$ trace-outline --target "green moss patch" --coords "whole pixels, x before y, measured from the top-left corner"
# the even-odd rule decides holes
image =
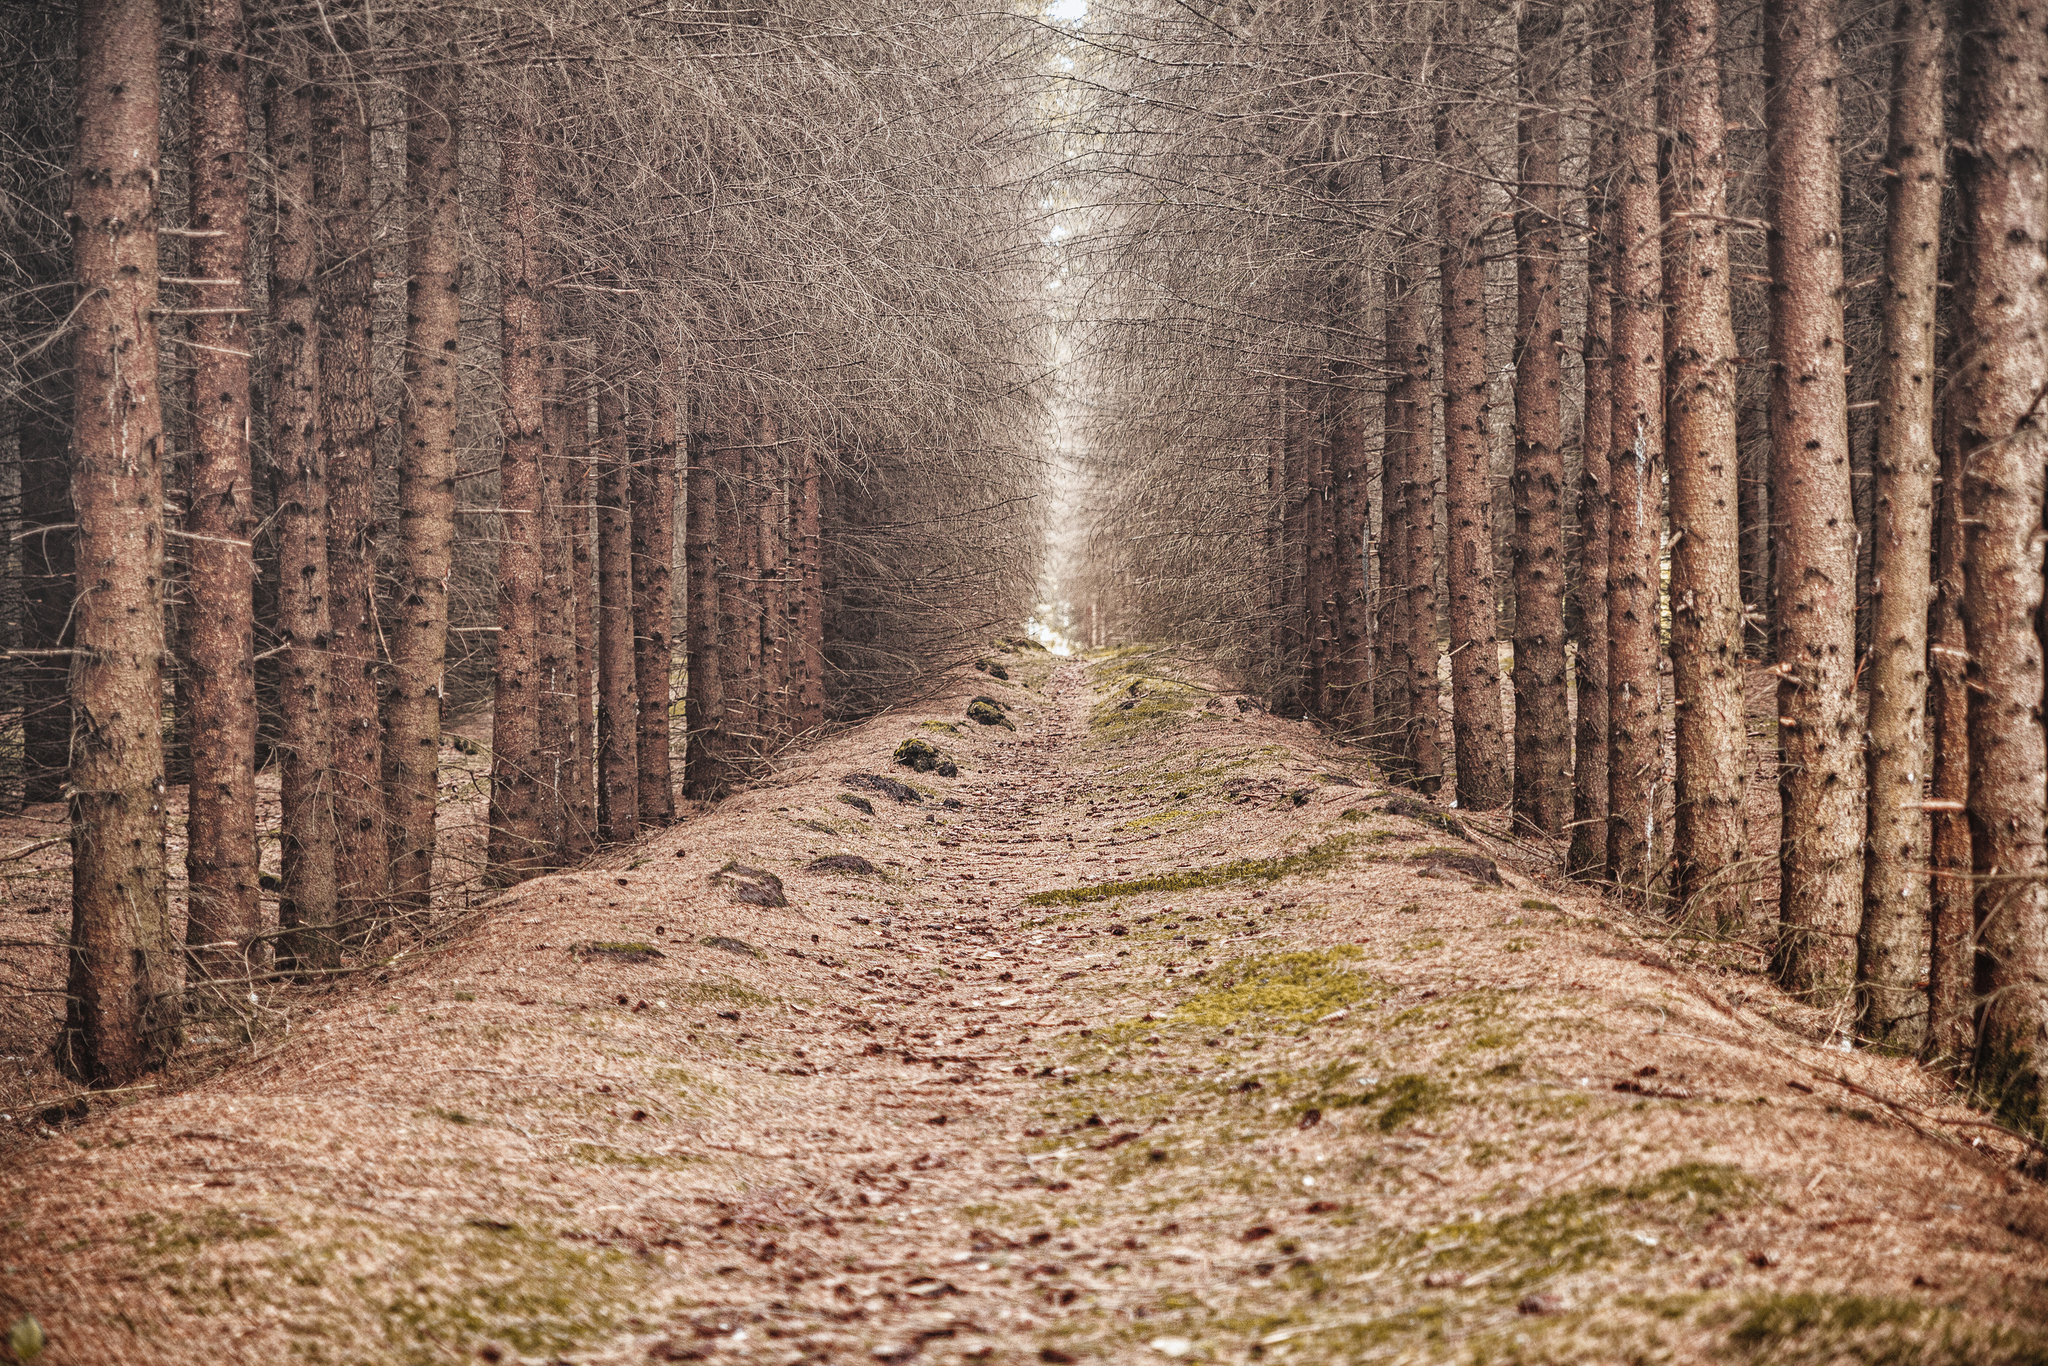
[[[1383,984],[1350,966],[1365,956],[1355,945],[1341,945],[1326,949],[1241,958],[1211,972],[1211,986],[1181,1003],[1171,1017],[1176,1021],[1212,1029],[1256,1019],[1273,1024],[1308,1024],[1336,1011],[1369,1005],[1388,991]]]
[[[1296,854],[1259,859],[1236,860],[1204,869],[1178,870],[1170,873],[1074,888],[1054,889],[1030,894],[1025,901],[1032,906],[1076,905],[1128,896],[1196,889],[1240,883],[1272,883],[1289,876],[1325,872],[1338,864],[1356,839],[1351,835],[1333,837]]]
[[[1835,1366],[1839,1363],[1895,1366],[2037,1366],[2048,1361],[2048,1334],[1973,1321],[1947,1309],[1897,1298],[1800,1292],[1750,1298],[1737,1307],[1727,1343],[1740,1360],[1777,1366]]]

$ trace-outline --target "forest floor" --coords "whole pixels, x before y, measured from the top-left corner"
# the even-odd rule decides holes
[[[1842,1050],[1831,1021],[1776,994],[1746,948],[1690,939],[1558,879],[1553,850],[1385,789],[1356,752],[1219,690],[1200,662],[1132,651],[1069,662],[1027,649],[994,656],[1009,680],[964,671],[950,693],[795,752],[769,779],[635,846],[505,893],[375,976],[291,996],[281,1025],[203,1075],[99,1105],[0,1155],[0,1323],[34,1316],[57,1363],[1431,1361],[2048,1362],[2048,1200],[2014,1165],[2022,1152],[1911,1063]],[[927,739],[959,761],[959,778],[917,775],[890,762],[905,737]],[[962,719],[980,693],[1000,701],[1015,731]]]

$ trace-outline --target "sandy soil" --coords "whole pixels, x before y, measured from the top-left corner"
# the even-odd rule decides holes
[[[1539,1361],[2048,1361],[2048,1204],[2013,1164],[2023,1154],[1911,1065],[1835,1047],[1829,1021],[1776,995],[1743,949],[1693,942],[1559,881],[1551,851],[1387,793],[1358,754],[1217,691],[1196,663],[1131,653],[1075,664],[1028,651],[997,656],[1010,681],[966,672],[953,694],[821,743],[752,789],[634,847],[479,905],[443,939],[358,982],[279,997],[273,1026],[213,1057],[212,1074],[116,1099],[7,1153],[0,1235],[0,1322],[33,1315],[60,1362]],[[960,777],[918,776],[890,761],[911,735],[951,753]],[[1004,704],[1015,731],[963,719],[977,692]],[[908,782],[912,801],[844,781],[854,773]],[[829,855],[859,855],[873,871],[811,868]]]

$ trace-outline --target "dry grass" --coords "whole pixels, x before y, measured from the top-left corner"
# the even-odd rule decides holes
[[[1385,806],[1364,764],[1302,724],[1241,712],[1188,661],[1125,655],[1039,674],[1010,655],[1011,687],[969,673],[954,695],[830,740],[720,807],[584,869],[527,883],[478,912],[447,945],[372,980],[290,998],[291,1031],[210,1077],[114,1103],[11,1156],[0,1237],[0,1316],[35,1315],[58,1362],[939,1361],[2042,1361],[2046,1212],[2006,1151],[1875,1102],[1830,1078],[1961,1120],[1938,1085],[1903,1062],[1827,1049],[1824,1026],[1774,995],[1744,955],[1676,938],[1555,879],[1547,853],[1478,818],[1471,845]],[[846,772],[886,772],[894,745],[985,691],[1003,698],[1019,731],[962,724],[939,741],[963,764],[957,780],[896,773],[928,795],[863,817],[837,799]],[[710,875],[733,859],[783,879],[788,908],[747,906]],[[1179,885],[1072,905],[1026,905],[1029,894],[1154,877]],[[1287,862],[1277,880],[1199,877],[1250,860]],[[1505,886],[1472,882],[1446,854],[1499,861]],[[832,853],[865,855],[875,874],[804,871]]]

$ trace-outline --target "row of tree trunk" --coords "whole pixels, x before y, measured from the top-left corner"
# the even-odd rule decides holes
[[[1875,441],[1867,601],[1861,602],[1844,305],[1840,10],[1835,0],[1772,0],[1764,6],[1766,220],[1732,211],[1719,0],[1626,0],[1581,11],[1539,0],[1518,7],[1518,185],[1512,196],[1516,287],[1513,375],[1511,738],[1503,734],[1484,294],[1483,146],[1471,130],[1479,16],[1451,5],[1427,57],[1433,100],[1435,316],[1412,248],[1390,245],[1372,297],[1339,271],[1325,296],[1360,336],[1376,303],[1382,385],[1378,537],[1367,535],[1368,443],[1348,422],[1362,401],[1361,364],[1334,346],[1312,375],[1276,380],[1268,449],[1264,656],[1276,700],[1371,739],[1397,777],[1427,790],[1443,782],[1444,655],[1455,800],[1567,841],[1569,865],[1715,932],[1748,928],[1752,884],[1777,877],[1772,969],[1785,988],[1818,1004],[1855,1000],[1856,1032],[1869,1043],[1962,1061],[2019,1116],[2035,1113],[2048,1037],[2048,761],[2042,721],[2043,421],[2048,227],[2038,165],[2048,120],[2034,87],[2048,72],[2048,37],[2021,8],[1971,5],[1952,36],[1941,4],[1899,0],[1895,14],[1879,347]],[[1769,367],[1770,715],[1749,715],[1743,596],[1737,388],[1745,364]],[[1588,133],[1583,293],[1566,299],[1560,116],[1587,96],[1599,114]],[[1732,237],[1757,230],[1768,239],[1769,333],[1763,355],[1741,354],[1731,309]],[[1745,812],[1752,725],[1775,734],[1781,824],[1758,859]],[[1582,336],[1579,481],[1568,520],[1561,395],[1568,331]],[[1571,85],[1566,38],[1590,47],[1589,89]],[[1667,769],[1659,675],[1668,660],[1675,736]],[[1950,51],[1960,52],[1954,123],[1943,112]],[[1940,300],[1944,233],[1952,234],[1953,304]],[[1945,174],[1953,161],[1955,221],[1942,224]],[[1429,390],[1433,365],[1443,387],[1434,441]],[[1447,520],[1439,584],[1437,498]]]
[[[840,674],[867,678],[854,652],[930,601],[913,590],[884,605],[840,585],[829,547],[840,540],[891,561],[910,532],[890,499],[916,476],[914,459],[890,472],[815,421],[787,431],[777,397],[692,374],[693,340],[673,316],[641,303],[672,281],[676,256],[657,242],[632,278],[574,255],[551,201],[578,151],[542,129],[554,115],[535,72],[500,74],[486,99],[467,89],[478,64],[426,17],[404,34],[401,204],[377,203],[366,10],[311,11],[193,0],[186,109],[165,108],[159,0],[86,0],[77,33],[79,126],[71,170],[72,318],[68,442],[70,535],[32,537],[65,624],[43,652],[69,661],[65,777],[74,847],[72,956],[60,1061],[82,1080],[120,1084],[161,1063],[175,1045],[189,969],[218,988],[337,968],[351,952],[424,915],[453,880],[508,884],[674,823],[678,797],[712,801],[826,718],[830,616],[848,622]],[[487,865],[471,874],[448,865],[446,729],[455,636],[494,636]],[[165,666],[176,665],[175,735],[187,775],[188,915],[178,924],[167,887]],[[490,527],[496,612],[489,628],[452,623],[451,599],[474,573],[460,526]],[[494,434],[481,436],[464,312],[495,311]],[[256,773],[266,749],[280,776],[280,879],[272,896],[262,869]],[[395,229],[405,239],[403,329],[377,327],[377,243]],[[958,615],[897,649],[898,676],[943,663],[961,648]],[[166,224],[164,130],[187,116],[185,225]],[[275,730],[259,736],[259,631],[273,640]],[[160,385],[182,383],[189,436],[175,453]],[[380,413],[372,381],[384,366],[402,371],[402,404]],[[183,275],[160,269],[165,244],[185,247]],[[488,507],[460,506],[459,490],[496,489]],[[929,563],[946,564],[953,545],[927,537]],[[943,477],[925,482],[936,507],[952,507]],[[473,222],[477,204],[496,206],[495,233]],[[259,573],[258,543],[275,545],[275,572]]]

